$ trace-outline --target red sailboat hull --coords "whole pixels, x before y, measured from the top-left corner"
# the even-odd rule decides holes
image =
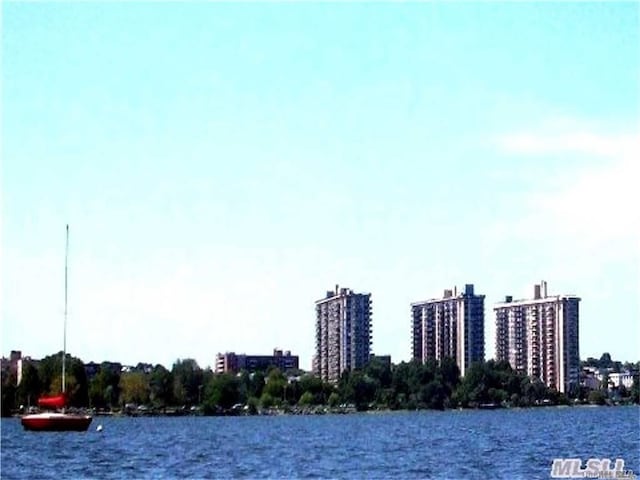
[[[59,413],[39,413],[37,414],[26,415],[21,418],[21,423],[25,430],[34,431],[86,431],[91,423],[93,417],[86,415]]]

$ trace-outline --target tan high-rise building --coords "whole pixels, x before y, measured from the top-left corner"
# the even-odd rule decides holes
[[[412,359],[424,362],[431,359],[439,361],[447,357],[454,358],[463,377],[472,363],[484,360],[484,295],[476,295],[472,284],[467,284],[464,291],[458,294],[457,290],[445,290],[443,298],[412,303]]]
[[[369,362],[371,339],[371,294],[355,293],[350,289],[346,288],[341,289],[336,285],[335,291],[327,291],[325,298],[316,301],[316,352],[314,358],[314,373],[326,381],[337,383],[342,373],[347,370],[351,371],[363,368]]]
[[[513,300],[511,296],[506,296],[505,301],[495,305],[494,309],[496,316],[496,360],[509,362],[512,368],[533,378],[538,378],[549,387],[565,393],[579,385],[580,358],[579,353],[579,297],[572,295],[562,295],[548,296],[547,291],[547,283],[543,280],[539,285],[535,285],[533,299]]]

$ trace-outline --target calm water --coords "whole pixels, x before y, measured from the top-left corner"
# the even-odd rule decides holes
[[[624,458],[627,467],[640,474],[640,407],[575,407],[487,411],[403,412],[325,416],[154,418],[114,418],[96,417],[87,433],[36,433],[23,431],[18,419],[2,419],[1,478],[47,479],[76,478],[187,478],[422,478],[480,479],[499,478],[549,478],[551,462],[554,457],[591,458]],[[103,424],[103,433],[95,432],[98,424]]]

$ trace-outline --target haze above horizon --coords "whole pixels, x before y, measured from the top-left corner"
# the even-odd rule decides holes
[[[608,352],[618,361],[640,361],[638,291],[638,212],[633,208],[639,148],[640,20],[638,3],[301,3],[51,3],[7,1],[2,3],[2,354],[14,348],[37,358],[62,350],[65,223],[70,225],[68,352],[87,361],[152,362],[170,366],[178,358],[195,358],[201,366],[212,365],[216,352],[269,353],[275,346],[299,355],[302,368],[311,368],[315,331],[315,302],[336,284],[373,295],[373,351],[399,362],[410,357],[410,302],[441,296],[444,289],[471,283],[485,296],[485,356],[494,357],[494,304],[506,295],[531,299],[534,284],[546,279],[550,294],[580,295],[580,356],[584,358]]]

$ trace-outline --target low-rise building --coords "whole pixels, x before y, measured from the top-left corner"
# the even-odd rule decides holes
[[[92,361],[84,364],[85,372],[89,381],[98,374],[101,368],[105,368],[116,374],[120,374],[126,368],[131,368],[129,367],[123,367],[122,363],[116,362],[108,362],[106,361],[99,364],[99,363]]]
[[[299,356],[291,354],[290,350],[284,351],[275,348],[272,355],[257,355],[237,354],[234,352],[218,353],[216,357],[215,368],[215,373],[233,373],[245,370],[250,372],[261,371],[265,371],[271,367],[275,367],[284,372],[290,370],[299,368]]]
[[[12,374],[16,379],[18,376],[18,365],[22,358],[22,353],[19,351],[12,350],[9,357],[10,358],[2,357],[1,362],[1,367],[3,374],[11,376]]]
[[[585,387],[591,390],[599,389],[601,384],[601,378],[598,378],[598,369],[594,367],[587,366],[582,368],[580,379],[580,384]]]
[[[599,368],[587,366],[582,368],[581,377],[581,385],[592,390],[603,388],[605,388],[609,390],[624,387],[627,389],[631,389],[633,384],[633,379],[634,373],[630,371],[615,372],[610,368]],[[604,383],[608,384],[605,387]]]
[[[627,389],[631,389],[633,384],[633,376],[632,372],[626,371],[622,372],[613,372],[609,374],[609,382],[615,387],[619,388],[623,386]]]
[[[371,354],[370,357],[370,362],[375,361],[381,363],[385,367],[390,369],[392,364],[391,359],[391,355],[381,355]]]

